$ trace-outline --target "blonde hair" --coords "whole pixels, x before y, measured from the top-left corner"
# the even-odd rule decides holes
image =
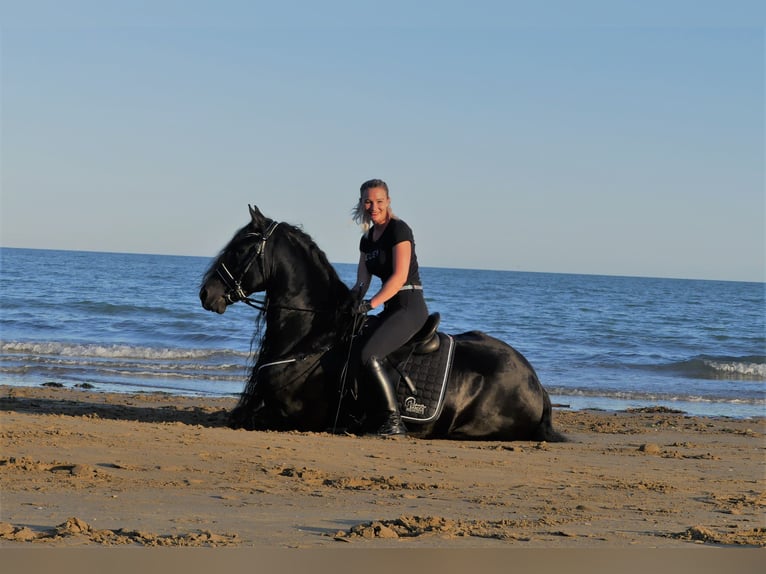
[[[354,221],[361,226],[365,233],[371,228],[371,219],[369,214],[364,207],[364,196],[366,191],[375,188],[381,188],[385,190],[387,198],[390,198],[388,186],[385,181],[378,179],[372,179],[364,182],[360,187],[360,195],[357,203],[352,210],[352,216]],[[390,219],[396,218],[389,203],[388,210],[388,215]]]

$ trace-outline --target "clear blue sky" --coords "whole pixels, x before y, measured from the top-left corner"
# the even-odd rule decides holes
[[[3,6],[1,46],[2,179],[0,243],[4,246],[213,256],[247,219],[249,202],[271,217],[303,225],[334,262],[356,262],[359,231],[349,217],[361,181],[377,176],[389,182],[395,212],[413,227],[421,266],[763,281],[765,277],[764,118],[764,28],[758,3],[686,1],[657,3],[633,2],[270,2],[41,2],[33,0]]]

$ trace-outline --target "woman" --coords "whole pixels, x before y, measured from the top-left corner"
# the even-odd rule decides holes
[[[384,310],[378,315],[371,332],[366,334],[360,353],[361,364],[368,375],[369,381],[379,391],[383,413],[383,422],[376,434],[381,436],[407,434],[399,413],[395,387],[386,374],[381,361],[409,340],[424,324],[429,315],[422,290],[412,230],[406,223],[393,214],[387,183],[377,178],[363,183],[360,189],[360,199],[353,212],[355,222],[361,223],[366,232],[360,240],[360,256],[357,274],[357,283],[351,290],[359,302],[356,312],[363,314],[382,305]],[[373,275],[379,277],[382,283],[380,290],[370,298],[361,301],[367,292]]]

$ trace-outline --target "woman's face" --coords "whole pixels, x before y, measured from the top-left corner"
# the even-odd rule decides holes
[[[363,198],[364,209],[369,214],[372,221],[375,225],[384,225],[389,220],[389,211],[390,199],[385,189],[380,187],[373,187],[365,191]]]

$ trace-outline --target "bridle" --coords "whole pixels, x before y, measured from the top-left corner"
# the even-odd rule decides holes
[[[237,279],[222,261],[218,266],[216,272],[228,290],[224,295],[224,298],[229,305],[240,301],[261,311],[265,311],[266,307],[266,302],[253,299],[247,296],[240,284],[254,263],[263,256],[267,242],[280,223],[273,220],[265,232],[251,232],[246,234],[243,238],[249,238],[253,237],[260,238],[260,242],[257,245],[253,254],[250,258]],[[265,265],[261,267],[265,270]]]

